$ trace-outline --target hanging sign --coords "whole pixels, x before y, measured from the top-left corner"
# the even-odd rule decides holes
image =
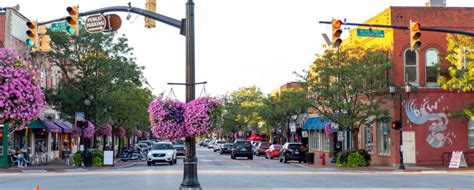
[[[86,30],[90,33],[96,33],[104,31],[104,30],[106,26],[106,20],[104,16],[102,15],[93,15],[86,18],[85,25]]]
[[[454,151],[453,150],[451,159],[450,161],[449,168],[455,168],[464,167],[468,167],[463,153],[462,151]]]

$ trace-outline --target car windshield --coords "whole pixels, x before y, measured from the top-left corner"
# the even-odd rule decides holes
[[[166,150],[173,149],[173,146],[170,144],[157,144],[153,145],[152,149],[155,150]]]
[[[232,146],[232,144],[224,144],[223,146],[227,148],[233,147]]]
[[[301,146],[302,148],[302,145],[298,144],[290,144],[289,143],[288,148],[294,150],[299,150]]]
[[[175,140],[177,141],[172,144],[176,144],[183,145],[185,144],[185,141],[183,140]]]
[[[268,145],[268,143],[264,142],[259,145],[262,147],[267,147]]]
[[[283,147],[280,145],[273,145],[274,150],[275,149]]]
[[[240,148],[241,147],[250,147],[251,145],[252,144],[248,141],[239,141],[235,143],[235,146]]]

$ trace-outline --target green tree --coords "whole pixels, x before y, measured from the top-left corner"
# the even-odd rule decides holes
[[[258,108],[262,102],[263,94],[255,85],[250,87],[244,87],[223,96],[222,98],[223,116],[223,120],[221,128],[223,133],[229,133],[238,130],[249,130],[257,128],[259,123],[263,120],[258,113]]]
[[[384,51],[371,49],[365,50],[361,48],[353,49],[340,49],[336,51],[325,51],[323,55],[318,57],[311,66],[306,78],[309,92],[309,97],[311,97],[313,106],[321,115],[342,127],[351,130],[353,135],[354,148],[358,150],[357,143],[357,137],[360,127],[364,124],[376,120],[387,119],[388,111],[380,107],[381,101],[380,96],[388,91],[386,86],[389,82],[388,73],[391,67],[391,63],[388,57],[388,53]]]
[[[310,106],[310,103],[306,96],[306,92],[303,87],[300,89],[285,89],[278,93],[274,95],[269,95],[262,100],[262,105],[259,107],[258,112],[265,122],[263,129],[267,134],[270,134],[270,129],[276,127],[286,126],[287,118],[290,116],[301,113]]]
[[[448,46],[447,47],[447,56],[444,58],[451,63],[450,67],[447,69],[448,76],[440,76],[439,81],[438,81],[444,89],[455,90],[466,92],[474,90],[474,43],[471,37],[462,35],[454,35],[448,34],[447,37]],[[452,113],[451,115],[457,117],[470,118],[474,120],[474,103],[467,106],[461,111]]]
[[[112,98],[113,92],[121,93],[133,89],[140,89],[144,82],[146,83],[142,72],[143,68],[137,65],[133,56],[133,49],[128,44],[128,39],[124,36],[119,36],[115,33],[97,33],[91,34],[81,28],[80,35],[71,37],[63,32],[49,32],[52,40],[52,46],[53,50],[48,55],[49,60],[60,69],[62,78],[57,89],[47,91],[48,102],[61,112],[64,117],[69,118],[73,117],[75,112],[84,111],[86,108],[83,102],[87,98],[93,97],[90,111],[91,120],[98,119],[97,125],[104,124],[108,116],[103,115],[105,108],[110,107],[110,102],[114,102],[118,100]],[[128,115],[136,113],[128,112]],[[142,114],[138,112],[135,114]]]

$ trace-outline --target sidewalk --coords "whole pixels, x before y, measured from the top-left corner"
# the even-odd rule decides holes
[[[114,166],[90,167],[83,169],[79,167],[70,165],[66,165],[66,164],[65,160],[57,160],[50,162],[46,165],[38,166],[29,166],[25,168],[20,168],[16,166],[15,167],[5,168],[0,168],[0,174],[3,173],[43,173],[54,172],[59,173],[77,170],[84,171],[92,171],[100,169],[105,169],[110,168],[108,169],[122,168],[134,166],[137,162],[123,162],[118,159],[114,160]]]
[[[468,168],[450,169],[446,166],[405,166],[407,168],[404,170],[399,170],[398,167],[386,166],[379,166],[357,167],[338,167],[333,163],[327,163],[323,167],[319,162],[312,164],[291,162],[290,164],[296,166],[314,170],[318,171],[341,172],[368,173],[389,172],[424,173],[474,173],[474,166],[469,166]]]

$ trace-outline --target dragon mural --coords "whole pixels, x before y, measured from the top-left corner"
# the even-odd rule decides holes
[[[453,133],[449,131],[447,127],[449,120],[446,114],[442,111],[438,111],[438,107],[443,97],[442,95],[437,101],[430,102],[428,98],[424,98],[422,103],[417,105],[416,103],[416,99],[411,99],[406,103],[405,110],[409,121],[415,124],[420,125],[429,122],[430,124],[428,129],[430,134],[426,137],[425,141],[434,148],[443,148],[446,142],[452,145],[452,141]]]

